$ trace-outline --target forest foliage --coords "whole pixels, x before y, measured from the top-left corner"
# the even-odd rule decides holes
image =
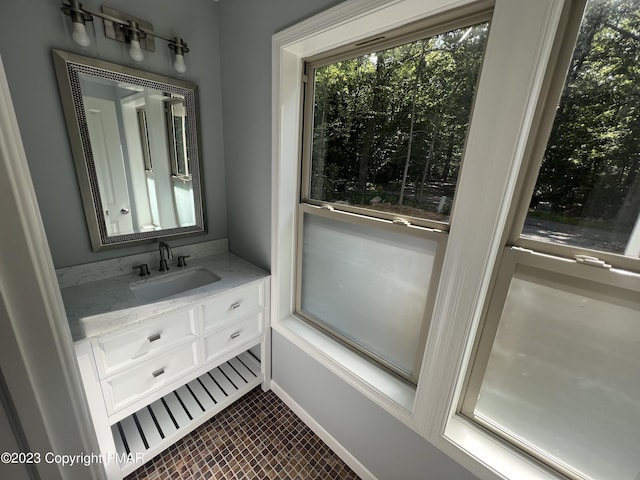
[[[591,0],[588,5],[569,68],[566,81],[532,200],[532,208],[545,201],[552,212],[568,217],[601,222],[621,231],[631,231],[640,211],[640,4],[637,0]]]
[[[463,157],[474,97],[490,26],[488,22],[458,29],[392,48],[385,49],[316,68],[314,75],[313,143],[311,165],[311,199],[341,202],[446,221]],[[568,71],[567,79],[541,166],[530,209],[553,214],[555,219],[572,223],[583,220],[597,222],[615,229],[631,231],[640,210],[640,0],[590,0],[588,5]]]

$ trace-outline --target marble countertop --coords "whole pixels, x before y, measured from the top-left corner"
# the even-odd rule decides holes
[[[127,274],[66,287],[61,290],[73,340],[78,341],[142,322],[162,314],[194,304],[211,296],[268,276],[268,273],[235,255],[229,252],[191,260],[186,268],[201,267],[209,269],[220,277],[219,281],[159,301],[151,302],[138,299],[129,288],[130,284],[142,280],[136,273]],[[165,274],[152,269],[149,281]],[[168,274],[185,270],[172,267]]]

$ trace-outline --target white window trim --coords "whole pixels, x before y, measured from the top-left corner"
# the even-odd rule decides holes
[[[348,367],[351,360],[336,360],[334,347],[326,345],[296,327],[302,322],[295,317],[296,209],[299,202],[299,182],[301,137],[302,59],[450,9],[471,4],[472,0],[350,0],[274,35],[272,43],[272,278],[275,283],[271,318],[274,329],[478,476],[484,479],[511,478],[561,478],[454,413],[495,263],[504,245],[507,222],[537,105],[563,10],[570,0],[496,0],[484,62],[468,137],[464,165],[459,179],[448,244],[421,374],[412,408],[392,395],[386,383]]]

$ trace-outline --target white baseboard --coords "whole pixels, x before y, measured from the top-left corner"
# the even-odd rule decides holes
[[[361,463],[325,429],[314,419],[273,380],[271,382],[271,388],[278,397],[323,441],[359,476],[363,480],[377,480],[375,476]]]

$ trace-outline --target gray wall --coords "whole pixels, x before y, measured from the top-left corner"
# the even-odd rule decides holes
[[[51,49],[56,48],[133,66],[122,44],[104,37],[101,20],[96,20],[96,43],[87,51],[77,47],[66,33],[65,27],[71,22],[60,11],[61,2],[57,0],[24,0],[0,3],[0,48],[38,201],[55,266],[63,267],[157,249],[154,243],[94,253],[91,249],[52,63]],[[208,234],[170,241],[173,246],[227,237],[226,220],[225,179],[223,150],[218,29],[218,4],[212,0],[189,0],[188,5],[174,0],[110,0],[106,3],[111,7],[149,21],[158,32],[182,36],[189,44],[191,51],[187,54],[188,70],[184,78],[199,85],[203,164]],[[171,67],[166,41],[156,41],[156,51],[147,55],[143,69],[173,77],[177,75]],[[84,0],[84,7],[99,12],[103,2],[99,0]]]
[[[225,153],[227,180],[228,225],[230,248],[233,252],[268,270],[270,264],[271,156],[271,37],[274,33],[340,2],[335,0],[221,0],[219,4],[221,65],[223,88],[223,114],[225,126]]]
[[[227,197],[229,238],[231,250],[266,268],[270,267],[271,149],[271,38],[272,34],[339,2],[327,0],[220,0],[221,63],[225,133],[224,137],[228,192]],[[274,332],[272,355],[273,378],[282,388],[380,480],[460,480],[475,479],[473,475],[281,336]]]
[[[273,380],[279,385],[379,480],[473,480],[475,476],[367,398],[283,337],[274,332],[272,339]]]

